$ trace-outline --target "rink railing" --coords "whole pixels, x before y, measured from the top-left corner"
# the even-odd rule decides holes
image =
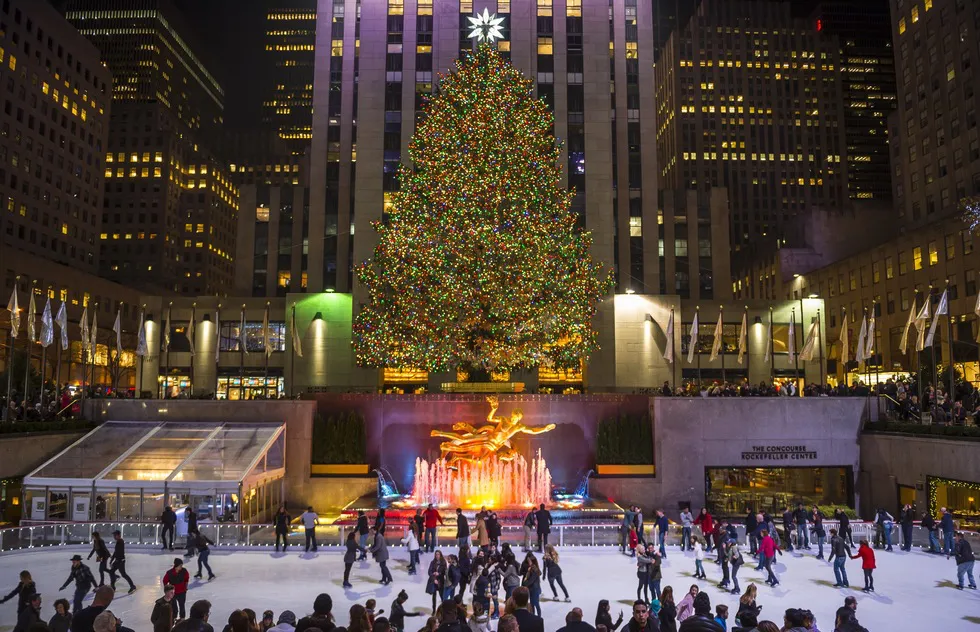
[[[47,522],[0,530],[0,553],[36,548],[90,544],[93,532],[99,532],[111,548],[112,532],[119,529],[126,544],[138,547],[160,547],[162,526],[157,523],[117,522]],[[243,548],[266,549],[274,547],[276,538],[273,526],[269,524],[201,523],[199,530],[220,548]],[[618,523],[553,525],[549,541],[559,546],[619,546],[620,530]],[[342,546],[352,527],[348,525],[319,525],[315,531],[319,546]],[[875,524],[866,522],[851,522],[854,543],[864,538],[874,542]],[[523,527],[506,525],[502,529],[501,541],[518,547],[524,543]],[[446,525],[437,530],[438,546],[456,546],[456,526]],[[288,537],[289,545],[303,547],[305,543],[304,528],[292,524]],[[399,545],[405,525],[392,524],[385,533],[389,545]],[[928,532],[916,524],[913,531],[912,545],[928,547]],[[681,525],[672,525],[666,541],[668,545],[678,545],[681,537]],[[186,548],[185,525],[178,525],[178,536],[173,539],[175,547]],[[897,525],[893,530],[892,543],[897,548],[901,543],[901,530]],[[824,524],[829,544],[829,529],[838,527],[836,522],[826,520]],[[644,530],[647,542],[654,542],[654,537],[649,524]],[[746,544],[744,526],[738,526],[739,543]],[[971,532],[970,539],[975,549],[980,545],[980,538]],[[536,543],[538,535],[532,534],[531,541]],[[700,530],[694,527],[693,533],[700,536]],[[811,534],[811,547],[817,544]],[[781,534],[784,549],[786,536]]]

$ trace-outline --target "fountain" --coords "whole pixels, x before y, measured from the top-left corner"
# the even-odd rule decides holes
[[[478,462],[467,462],[461,467],[454,467],[445,459],[438,459],[431,463],[421,458],[417,459],[412,496],[404,500],[408,506],[417,506],[431,504],[442,507],[453,506],[476,508],[483,506],[516,508],[521,507],[530,507],[542,502],[550,503],[551,491],[551,475],[539,450],[529,463],[520,454],[508,460],[493,456]]]

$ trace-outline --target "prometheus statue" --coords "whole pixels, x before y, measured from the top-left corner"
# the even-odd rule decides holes
[[[453,432],[436,430],[431,431],[430,436],[444,438],[449,440],[440,444],[441,456],[451,468],[461,462],[475,463],[496,455],[500,461],[510,462],[520,455],[510,442],[517,434],[539,435],[550,431],[557,427],[553,423],[537,428],[528,427],[522,423],[523,413],[520,409],[516,409],[508,416],[494,417],[500,405],[497,396],[488,396],[487,400],[491,408],[487,418],[487,424],[477,428],[466,422],[457,422],[452,426]]]

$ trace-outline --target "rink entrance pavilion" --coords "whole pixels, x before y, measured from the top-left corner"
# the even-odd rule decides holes
[[[268,521],[283,498],[283,481],[285,474],[285,423],[215,422],[151,422],[107,421],[30,473],[23,482],[25,518],[30,521],[75,521],[157,523],[166,505],[178,513],[177,532],[186,532],[185,513],[188,507],[194,507],[200,523]]]

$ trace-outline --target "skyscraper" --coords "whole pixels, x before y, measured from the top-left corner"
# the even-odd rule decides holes
[[[189,29],[168,0],[70,0],[65,17],[98,47],[113,76],[113,105],[108,148],[105,158],[106,195],[102,218],[103,255],[101,269],[103,276],[145,289],[166,292],[225,293],[232,283],[238,192],[231,182],[224,158],[216,153],[222,132],[223,91],[195,51]]]
[[[807,21],[793,18],[789,3],[764,0],[704,0],[691,20],[670,38],[656,68],[658,126],[658,159],[665,188],[691,188],[705,191],[713,187],[729,188],[733,248],[737,251],[761,240],[798,240],[800,236],[786,233],[790,219],[810,207],[843,208],[847,199],[847,157],[840,73],[840,51],[833,38],[821,36]]]
[[[269,88],[263,102],[263,123],[270,127],[286,144],[292,153],[304,153],[308,150],[312,137],[314,67],[317,20],[316,0],[276,0],[265,14],[265,35],[264,54],[267,60]]]

